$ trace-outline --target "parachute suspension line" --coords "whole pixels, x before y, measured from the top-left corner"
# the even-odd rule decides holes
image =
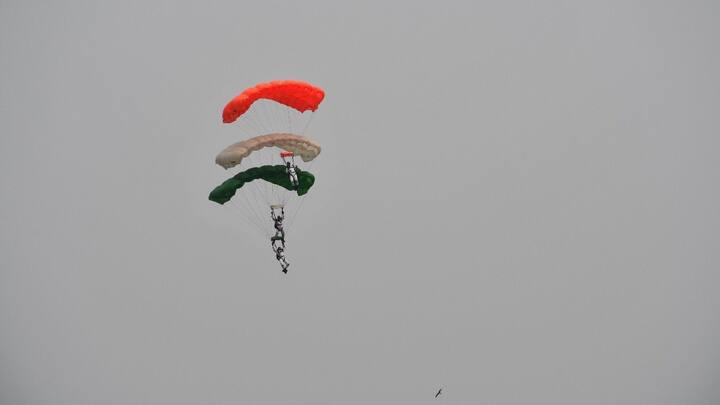
[[[249,193],[248,193],[255,203],[256,204],[249,204],[251,205],[250,209],[254,212],[257,218],[261,221],[263,216],[257,211],[258,207],[263,205],[264,202],[262,196],[257,187],[256,182],[252,181],[248,188]]]
[[[288,122],[288,133],[292,134],[292,121],[290,121],[290,110],[287,110]]]
[[[278,130],[283,127],[283,113],[286,108],[282,107],[282,105],[274,102],[273,107],[273,122],[277,123],[277,128]],[[289,107],[287,110],[289,111]],[[272,129],[275,130],[275,128]]]
[[[277,186],[269,182],[265,182],[265,185],[267,189],[269,204],[276,204],[280,203],[278,196],[278,187],[280,186]],[[273,159],[271,155],[269,159],[269,162],[265,163],[268,164],[272,165],[273,163],[272,159]]]
[[[284,106],[278,103],[273,103],[272,108],[273,129],[272,127],[273,132],[277,132],[284,128],[283,112]]]
[[[266,129],[268,132],[272,132],[274,128],[274,124],[276,121],[274,116],[273,109],[275,102],[267,100],[260,100],[261,104],[260,105],[263,116],[267,124]]]
[[[243,138],[251,138],[255,135],[252,134],[263,133],[266,131],[258,121],[254,118],[249,118],[242,124],[247,124],[247,127],[241,131]]]
[[[274,110],[275,114],[275,118],[277,125],[277,129],[278,131],[286,129],[285,128],[285,114],[287,110],[288,114],[290,109],[278,104],[276,104]]]
[[[281,200],[279,186],[274,186],[276,185],[269,184],[272,201],[270,202],[273,204],[283,204],[285,203]]]
[[[248,185],[255,200],[258,207],[263,207],[267,205],[270,205],[268,191],[266,182],[262,181],[252,181]],[[256,167],[260,165],[256,161],[254,156],[250,154],[250,158],[252,167]],[[263,218],[263,214],[261,214],[259,218]]]
[[[252,132],[248,133],[246,137],[253,137],[252,133],[262,133],[266,132],[266,131],[262,122],[258,121],[257,118],[249,118],[249,123],[253,124],[252,125]]]
[[[258,124],[250,115],[244,115],[240,117],[239,127],[241,131],[244,136],[249,136],[245,129],[245,126],[250,127],[251,132],[258,132],[262,131],[262,128],[259,128]]]
[[[305,135],[306,132],[308,128],[314,117],[315,113],[313,112],[311,112],[310,117],[306,122],[306,123],[300,135]]]
[[[250,193],[253,194],[254,199],[257,201],[257,195],[258,193],[262,194],[261,185],[257,181],[253,181],[245,185]],[[249,167],[243,168],[245,169],[255,167],[257,166],[254,156],[251,154],[245,158],[249,162]]]
[[[245,208],[249,214],[251,213],[254,219],[254,223],[255,223],[259,230],[263,231],[264,228],[262,219],[256,210],[255,206],[257,203],[257,199],[252,192],[248,193],[238,189],[238,193],[242,194],[242,196],[245,202]],[[251,196],[255,203],[254,205],[250,200]],[[250,194],[250,196],[247,195]]]
[[[279,132],[284,132],[299,135],[304,135],[314,119],[315,111],[308,111],[300,113],[271,100],[260,100],[251,106],[247,113],[238,118],[237,126],[244,137],[251,137]]]
[[[291,191],[287,193],[283,193],[282,197],[283,199],[282,203],[283,205],[287,205],[287,202],[292,192]],[[282,158],[278,156],[278,157],[282,162],[283,165],[285,165],[285,160]],[[294,162],[294,158],[292,161]]]
[[[264,201],[260,200],[267,200],[262,197],[262,192],[258,188],[258,182],[253,181],[247,184],[246,190],[239,190],[236,192],[242,194],[246,202],[248,211],[252,213],[258,225],[257,226],[262,230],[266,229],[264,225],[265,224],[264,215],[258,212],[259,207],[265,206]],[[251,197],[254,204],[250,200]]]
[[[288,228],[291,228],[294,223],[295,219],[302,208],[305,200],[306,199],[308,195],[304,195],[299,199],[301,200],[297,207],[294,211],[291,216],[288,224]]]
[[[281,165],[285,166],[284,160],[280,157],[279,153],[274,153],[272,156],[272,163],[275,165]],[[284,194],[281,190],[277,189],[276,190],[276,197],[279,203],[285,205],[285,201],[281,201]]]
[[[230,204],[240,215],[246,222],[250,224],[261,234],[268,233],[264,229],[262,220],[255,208],[255,204],[251,203],[251,198],[256,201],[257,197],[251,188],[243,190],[237,190],[235,195],[239,194],[241,199],[233,199]],[[255,114],[247,114],[240,117],[241,121],[239,126],[241,131],[245,136],[249,131],[256,132],[264,132],[264,123],[257,120]],[[244,205],[241,205],[244,200]]]
[[[276,204],[280,203],[278,193],[278,186],[275,185],[269,182],[264,182],[268,195],[269,200],[270,198],[269,204]],[[273,149],[273,153],[269,153],[267,160],[263,164],[275,165],[275,154]]]
[[[254,116],[256,115],[254,114],[245,114],[240,117],[239,127],[240,127],[242,131],[244,129],[244,125],[242,124],[248,124],[253,130],[257,131],[262,129],[260,124]]]
[[[292,133],[292,121],[291,119],[293,110],[282,105],[278,105],[277,112],[277,125],[278,123],[277,129],[283,132]]]
[[[246,114],[258,123],[262,132],[266,131],[266,124],[262,112],[263,103],[258,102],[253,105],[250,108],[246,113]]]
[[[267,219],[264,214],[258,212],[257,210],[269,205],[265,203],[264,199],[258,198],[257,193],[251,192],[252,197],[255,202],[255,204],[250,203],[251,209],[256,217],[259,224],[259,228],[266,234],[268,233],[267,223]]]
[[[254,133],[264,133],[266,130],[266,125],[262,118],[261,111],[261,105],[259,104],[251,106],[251,107],[246,114],[243,114],[240,118],[246,120],[243,122],[250,124],[252,128]],[[246,135],[251,136],[252,132]]]
[[[245,206],[240,206],[240,199],[231,200],[230,205],[232,207],[239,212],[241,218],[254,227],[258,232],[263,233],[263,229],[260,222],[255,214],[250,214],[254,211],[247,210],[247,208],[250,204],[247,195],[243,194],[242,197],[245,202]]]
[[[306,194],[300,198],[301,200],[294,212],[291,216],[288,224],[288,228],[290,228],[294,222],[298,214],[302,208],[306,198],[307,198],[308,194]],[[307,170],[310,171],[314,164],[315,160],[313,159],[307,166]]]
[[[266,100],[258,100],[262,103],[258,105],[260,106],[263,114],[263,116],[266,121],[267,125],[266,130],[272,133],[273,129],[275,120],[273,110],[274,105],[270,101]]]
[[[249,217],[246,213],[242,211],[238,205],[238,201],[232,201],[232,200],[226,205],[230,207],[233,211],[238,211],[238,217],[242,219],[245,223],[250,225],[254,228],[258,227],[257,226],[250,216]]]
[[[255,220],[253,220],[244,213],[243,210],[244,207],[239,207],[237,202],[232,202],[228,205],[233,208],[232,210],[237,212],[237,218],[239,218],[245,223],[248,228],[251,228],[260,235],[264,235],[261,227],[257,224]]]
[[[238,219],[243,226],[244,231],[251,235],[262,235],[260,230],[254,223],[250,221],[244,216],[240,212],[240,208],[233,204],[228,204],[228,208],[225,209],[231,210],[232,217]],[[246,230],[247,229],[252,229],[252,231]]]
[[[250,117],[253,121],[257,122],[260,130],[259,132],[262,133],[266,131],[266,124],[262,112],[262,104],[256,102],[256,105],[251,106],[251,108],[246,115]]]
[[[256,202],[255,206],[265,208],[273,204],[280,203],[281,201],[278,194],[278,187],[269,182],[261,181],[254,181],[247,185]],[[262,159],[262,155],[250,154],[249,160],[252,167],[256,167],[273,163],[275,155],[276,154],[272,153],[263,155],[270,158]],[[262,224],[262,229],[266,230],[270,228],[270,220],[266,214],[267,213],[260,213],[259,216]],[[269,238],[270,233],[266,234]],[[264,160],[259,162],[259,159]]]

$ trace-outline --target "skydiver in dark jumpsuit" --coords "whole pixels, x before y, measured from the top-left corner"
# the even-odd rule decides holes
[[[282,246],[277,246],[273,245],[273,249],[276,254],[276,258],[280,263],[282,268],[282,272],[287,274],[287,270],[290,264],[287,261],[284,255],[284,250]]]
[[[285,214],[284,213],[284,207],[281,207],[281,211],[280,215],[275,215],[275,209],[271,207],[271,216],[274,222],[274,227],[276,231],[275,235],[271,239],[271,244],[274,248],[277,241],[281,241],[283,249],[285,246],[285,234],[283,226],[283,222]]]

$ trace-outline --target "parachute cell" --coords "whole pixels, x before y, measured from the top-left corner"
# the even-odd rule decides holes
[[[312,161],[321,151],[320,145],[308,138],[303,136],[283,133],[277,134],[270,134],[258,136],[253,138],[230,145],[217,155],[215,160],[217,164],[227,169],[241,164],[242,160],[254,152],[267,147],[277,147],[292,152],[302,158],[306,162]]]
[[[264,165],[266,166],[254,167],[240,173],[227,180],[213,190],[209,195],[209,199],[222,205],[232,199],[238,189],[242,188],[247,183],[257,180],[263,180],[291,191],[296,191],[299,196],[306,194],[314,183],[315,179],[314,175],[307,171],[297,169],[298,181],[298,186],[293,186],[290,181],[284,165]]]
[[[247,89],[230,101],[225,107],[223,111],[223,123],[231,123],[247,111],[254,102],[260,99],[267,99],[272,100],[292,108],[300,112],[311,111],[315,111],[324,98],[324,91],[320,88],[305,82],[290,80],[284,80],[262,83]]]

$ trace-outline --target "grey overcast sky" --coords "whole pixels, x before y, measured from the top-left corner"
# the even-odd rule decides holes
[[[0,403],[4,405],[167,404],[720,404],[720,165],[717,158],[720,147],[720,8],[715,1],[296,1],[115,1],[0,1]],[[266,240],[247,232],[231,212],[208,201],[207,193],[229,174],[213,162],[216,152],[238,139],[238,128],[221,123],[220,112],[227,100],[256,82],[287,78],[306,80],[325,88],[327,95],[308,132],[324,146],[313,168],[318,180],[290,234],[292,271],[283,277]]]

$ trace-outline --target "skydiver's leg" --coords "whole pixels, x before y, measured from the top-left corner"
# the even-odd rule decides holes
[[[273,247],[274,249],[276,246],[276,242],[279,241],[282,243],[283,250],[285,248],[285,244],[284,235],[277,235],[270,238],[271,240],[271,244]]]

